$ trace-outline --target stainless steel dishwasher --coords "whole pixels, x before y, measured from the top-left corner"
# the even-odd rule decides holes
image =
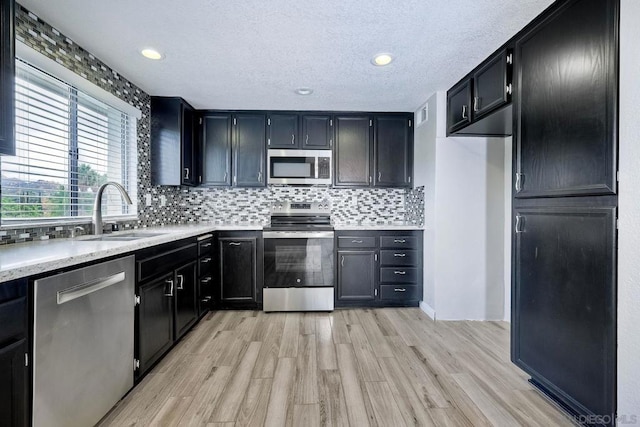
[[[52,276],[34,281],[34,306],[33,427],[48,426],[83,427],[95,425],[133,385],[134,329],[134,282],[135,266],[133,255]]]

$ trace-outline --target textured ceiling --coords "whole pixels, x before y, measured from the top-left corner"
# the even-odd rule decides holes
[[[196,108],[395,111],[414,111],[435,91],[447,89],[549,5],[551,0],[386,0],[353,1],[347,0],[233,0],[17,0],[24,6],[152,95],[182,96]],[[374,67],[369,60],[378,52],[391,52],[396,60],[388,67]],[[161,61],[150,61],[139,54],[140,48],[153,46],[167,56]],[[313,95],[301,96],[293,93],[297,87],[313,87]]]

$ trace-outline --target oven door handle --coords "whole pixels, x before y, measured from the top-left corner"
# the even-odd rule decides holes
[[[300,238],[323,239],[334,239],[334,231],[313,231],[315,232],[307,231],[266,231],[262,233],[264,239],[296,239]]]

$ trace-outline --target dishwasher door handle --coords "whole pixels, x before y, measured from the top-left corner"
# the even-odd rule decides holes
[[[126,276],[124,271],[105,277],[100,278],[62,290],[57,292],[57,304],[59,305],[85,296],[102,289],[121,282],[124,281]]]

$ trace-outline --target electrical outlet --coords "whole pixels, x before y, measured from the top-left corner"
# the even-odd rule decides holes
[[[160,195],[160,206],[163,207],[166,205],[166,196],[162,195]]]
[[[357,196],[353,196],[351,200],[351,206],[353,207],[357,207],[358,205],[358,198]]]
[[[145,197],[145,203],[147,207],[151,206],[152,202],[152,199],[151,194],[146,194]]]

